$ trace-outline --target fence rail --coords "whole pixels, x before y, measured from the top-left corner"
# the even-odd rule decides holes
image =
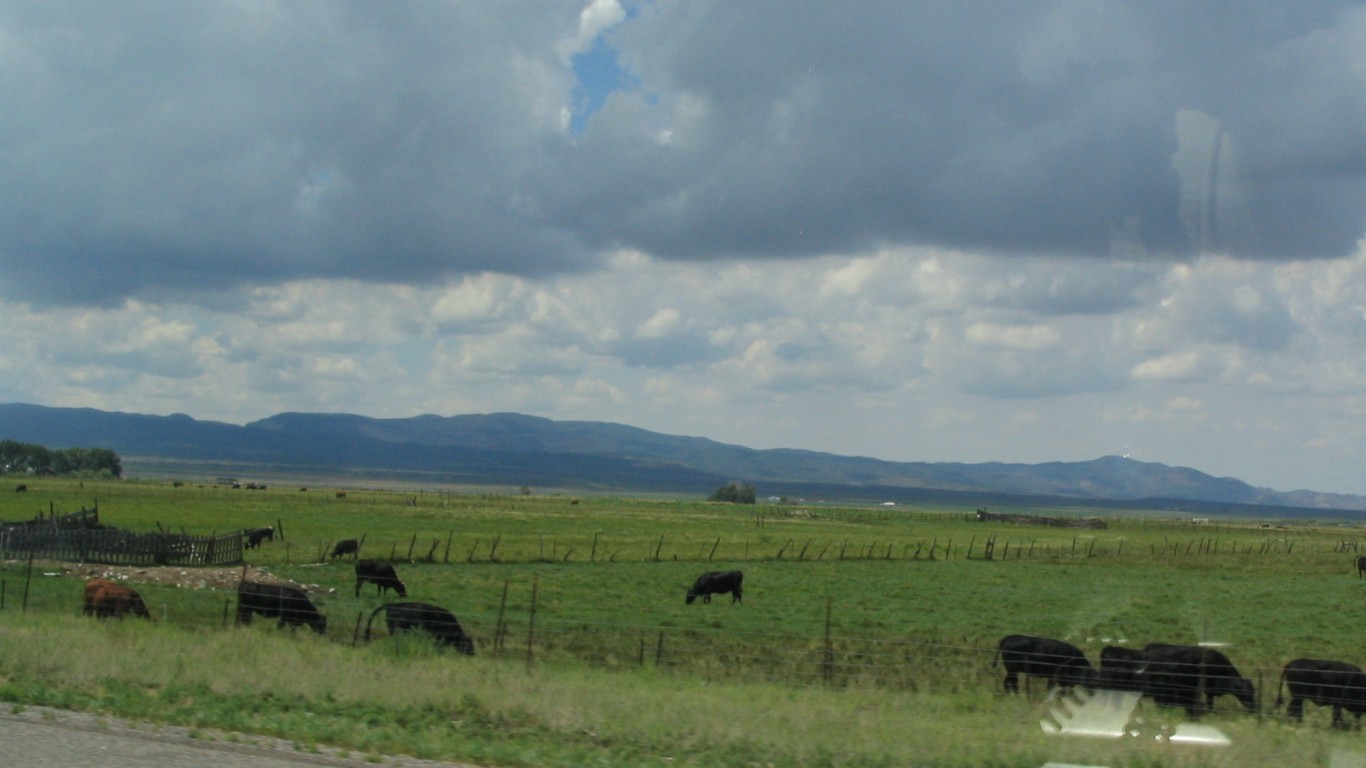
[[[29,557],[74,562],[125,565],[232,565],[242,562],[243,536],[240,531],[228,534],[201,536],[160,532],[156,533],[138,533],[115,529],[58,529],[29,526],[14,526],[0,530],[0,558],[13,559]]]

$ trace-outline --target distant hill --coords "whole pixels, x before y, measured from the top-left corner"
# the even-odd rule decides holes
[[[158,416],[20,404],[0,404],[0,438],[52,447],[108,447],[124,456],[263,466],[282,472],[340,472],[414,478],[451,484],[523,486],[572,490],[656,492],[706,495],[732,479],[754,484],[760,496],[907,501],[934,499],[999,504],[1025,498],[1041,503],[1105,506],[1118,505],[1220,512],[1252,507],[1276,507],[1261,514],[1293,516],[1320,510],[1366,511],[1366,497],[1298,491],[1280,492],[1184,468],[1108,455],[1089,461],[1034,464],[894,462],[793,449],[757,450],[696,437],[671,436],[613,423],[554,420],[512,413],[379,419],[349,414],[284,413],[242,426],[195,419],[183,414]]]

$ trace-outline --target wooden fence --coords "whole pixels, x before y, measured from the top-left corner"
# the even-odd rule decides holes
[[[228,534],[200,536],[162,532],[152,533],[138,533],[117,529],[55,529],[44,526],[19,525],[0,528],[0,557],[7,559],[36,558],[87,563],[98,563],[122,565],[228,565],[242,563],[243,535],[240,531]]]

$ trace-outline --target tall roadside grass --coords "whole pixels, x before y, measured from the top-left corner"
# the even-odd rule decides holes
[[[1082,740],[1047,734],[1039,726],[1046,704],[981,688],[948,694],[849,686],[836,690],[815,686],[710,681],[657,668],[617,673],[568,662],[528,666],[519,660],[456,656],[418,638],[402,637],[357,647],[260,626],[228,632],[204,632],[143,622],[97,622],[62,616],[35,616],[18,623],[10,616],[0,623],[0,698],[13,703],[50,705],[188,726],[286,738],[302,749],[323,745],[345,748],[361,757],[400,754],[497,766],[1021,766],[1038,766],[1050,761],[1114,765],[1240,766],[1305,764],[1304,755],[1351,753],[1358,739],[1220,712],[1208,721],[1229,733],[1235,746],[1218,749],[1185,747],[1159,741],[1156,720],[1139,737]]]

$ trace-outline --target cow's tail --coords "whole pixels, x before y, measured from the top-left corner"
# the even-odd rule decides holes
[[[366,642],[369,642],[371,638],[371,626],[374,619],[381,611],[385,611],[388,607],[388,605],[381,605],[373,611],[371,615],[367,621],[364,638]]]

